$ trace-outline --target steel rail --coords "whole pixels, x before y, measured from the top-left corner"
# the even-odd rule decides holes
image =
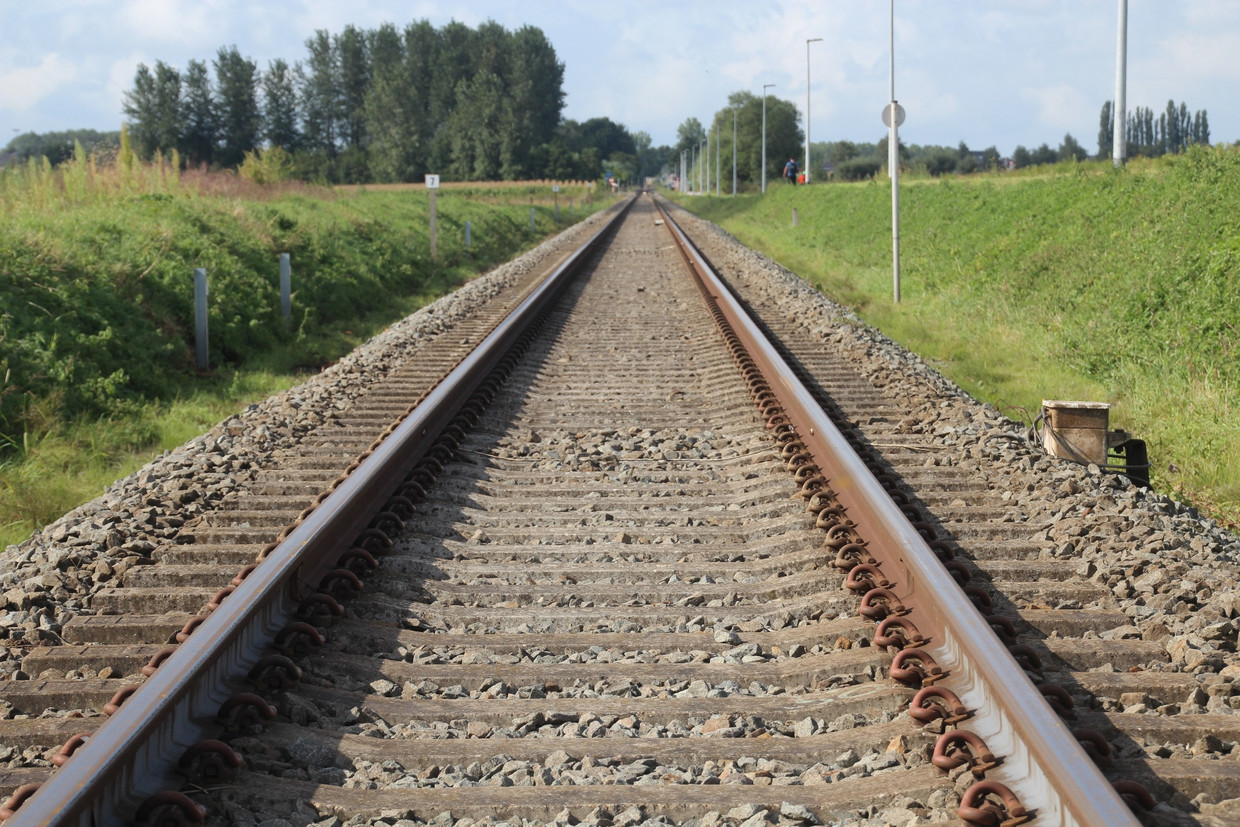
[[[384,441],[377,445],[327,498],[301,522],[140,687],[4,825],[10,827],[33,825],[77,825],[84,827],[128,823],[139,800],[164,788],[182,754],[204,737],[222,703],[242,687],[244,676],[289,621],[301,599],[312,593],[352,539],[364,531],[383,501],[399,486],[436,437],[532,321],[553,302],[592,252],[623,218],[634,199],[614,208],[616,215],[564,260],[441,381]]]
[[[868,552],[887,564],[886,576],[895,581],[892,590],[910,612],[907,616],[930,642],[922,646],[949,675],[948,684],[971,712],[969,727],[995,755],[1003,756],[1002,764],[986,773],[1011,789],[1039,823],[1084,827],[1137,826],[1138,820],[1041,694],[983,616],[912,525],[726,285],[662,206],[658,205],[664,221],[689,265],[759,366],[793,425],[861,534],[869,540]]]

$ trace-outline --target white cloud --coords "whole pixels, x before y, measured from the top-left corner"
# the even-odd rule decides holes
[[[4,69],[0,69],[0,110],[27,111],[77,78],[78,73],[75,66],[55,53],[49,53],[43,57],[39,65]]]
[[[1172,76],[1220,80],[1240,80],[1240,64],[1235,57],[1240,46],[1235,29],[1231,31],[1211,34],[1178,32],[1167,37],[1158,44],[1157,54],[1150,62]]]
[[[153,64],[151,60],[145,56],[138,53],[132,53],[126,57],[115,61],[108,68],[105,94],[109,104],[108,111],[115,112],[117,124],[123,119],[122,110],[123,94],[132,88],[137,67],[139,63]]]
[[[1090,124],[1090,118],[1096,118],[1097,101],[1089,101],[1080,89],[1068,84],[1057,84],[1052,86],[1024,88],[1020,93],[1022,98],[1031,99],[1038,107],[1037,122],[1046,126],[1067,131],[1074,129],[1081,129],[1081,124]]]
[[[227,16],[217,0],[125,0],[120,10],[119,18],[125,33],[138,38],[163,44],[193,44],[203,41],[214,41],[217,28],[214,21]]]

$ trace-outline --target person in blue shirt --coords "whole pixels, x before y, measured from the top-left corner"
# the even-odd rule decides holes
[[[798,167],[794,159],[790,158],[786,164],[784,170],[784,176],[789,182],[789,183],[794,185],[797,183]]]

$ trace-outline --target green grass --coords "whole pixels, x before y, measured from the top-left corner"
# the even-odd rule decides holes
[[[0,544],[15,543],[72,508],[101,494],[112,481],[136,471],[156,454],[184,443],[250,402],[260,399],[296,383],[296,375],[248,371],[223,378],[218,387],[203,388],[186,398],[135,405],[122,414],[91,420],[66,421],[54,419],[28,432],[21,451],[12,453],[0,466]]]
[[[1061,165],[1034,177],[983,176],[916,181],[901,190],[902,303],[892,301],[890,186],[885,182],[771,188],[766,196],[685,199],[686,205],[787,266],[935,365],[961,386],[1018,418],[1052,397],[1112,402],[1112,427],[1123,427],[1149,442],[1155,485],[1190,499],[1233,526],[1240,520],[1240,188],[1240,150],[1194,148],[1188,154],[1115,172],[1102,165]],[[799,227],[791,227],[792,207],[799,210]]]
[[[148,461],[153,454],[182,443],[233,411],[292,384],[342,355],[387,325],[499,263],[509,260],[568,223],[565,201],[558,226],[553,219],[551,183],[445,189],[437,199],[438,237],[436,261],[429,256],[427,192],[419,189],[338,192],[295,185],[260,188],[231,176],[180,177],[158,164],[96,170],[91,161],[81,159],[59,171],[38,165],[0,172],[0,543],[14,542]],[[210,371],[195,370],[191,273],[196,266],[209,269]],[[279,316],[277,256],[283,251],[293,258],[293,320],[286,326]],[[610,198],[583,204],[584,186],[561,186],[561,198],[576,197],[576,218],[609,204]],[[472,247],[464,249],[464,222],[472,223]],[[536,232],[530,232],[530,206],[536,209]]]

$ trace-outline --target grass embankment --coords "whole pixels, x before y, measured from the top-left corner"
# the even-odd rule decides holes
[[[495,264],[509,259],[556,229],[550,185],[454,188],[437,197],[437,262],[430,261],[426,192],[345,192],[297,186],[258,189],[230,175],[181,179],[162,165],[99,170],[81,158],[57,172],[37,167],[0,173],[0,412],[0,544],[17,542],[32,530],[102,491],[107,484],[243,406],[293,384],[396,320]],[[208,269],[211,371],[195,370],[192,271],[197,266]],[[283,251],[292,255],[292,324],[281,319],[277,259]],[[568,220],[566,197],[576,197],[576,216],[582,216],[584,187],[572,186],[560,192],[562,224]],[[472,247],[464,250],[464,222],[472,224]],[[530,232],[530,206],[536,207],[536,236]]]
[[[1240,150],[1194,148],[1188,154],[1118,171],[1102,165],[1063,165],[1040,177],[983,176],[912,182],[901,188],[902,303],[892,302],[890,183],[770,186],[766,196],[684,199],[683,203],[784,264],[932,363],[960,385],[1019,419],[1028,419],[1044,399],[1082,399],[1112,402],[1112,427],[1124,427],[1149,443],[1154,485],[1188,499],[1234,527],[1240,522]],[[792,207],[799,210],[799,227],[791,227]]]

